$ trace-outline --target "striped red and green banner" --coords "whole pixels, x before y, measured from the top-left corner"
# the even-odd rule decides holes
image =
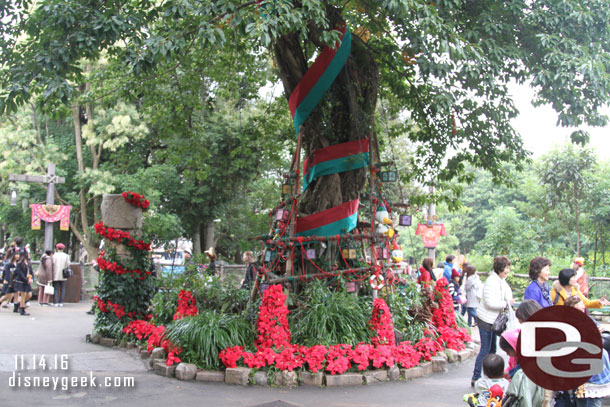
[[[310,183],[315,179],[319,177],[336,173],[340,173],[365,167],[369,165],[369,139],[355,140],[344,143],[333,145],[313,151],[304,163],[303,169],[304,173],[303,182],[303,191],[305,191]]]
[[[297,218],[296,229],[296,236],[308,237],[309,236],[329,236],[347,233],[354,229],[357,225],[358,215],[359,199],[347,202],[335,207],[307,216]]]
[[[351,34],[346,25],[340,29],[342,34],[341,45],[337,48],[325,47],[297,85],[289,98],[289,106],[293,119],[296,132],[298,135],[299,129],[330,87],[345,64],[349,56],[351,48]]]

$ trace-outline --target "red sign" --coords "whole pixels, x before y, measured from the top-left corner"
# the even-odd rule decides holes
[[[438,244],[440,237],[446,235],[444,224],[435,224],[431,225],[423,224],[418,224],[416,232],[416,235],[421,235],[425,248],[435,248]]]

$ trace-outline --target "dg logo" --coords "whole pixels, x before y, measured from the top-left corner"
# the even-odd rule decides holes
[[[518,360],[525,375],[535,383],[543,388],[556,391],[574,389],[588,381],[593,375],[601,373],[603,369],[601,336],[595,324],[590,317],[575,308],[564,306],[551,306],[538,311],[522,324],[517,346]]]

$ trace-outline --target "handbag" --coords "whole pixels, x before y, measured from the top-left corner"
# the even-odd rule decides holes
[[[64,278],[67,279],[73,276],[74,272],[73,271],[70,267],[71,266],[67,266],[62,272]]]
[[[54,287],[50,284],[48,284],[44,286],[44,294],[47,295],[54,295]]]
[[[493,322],[491,330],[497,335],[501,335],[506,329],[508,321],[508,305],[504,310],[500,312],[494,322]]]

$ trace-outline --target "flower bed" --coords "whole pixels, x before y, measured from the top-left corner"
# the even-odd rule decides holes
[[[264,292],[256,327],[256,335],[251,348],[245,343],[224,348],[218,354],[218,358],[227,369],[247,369],[234,374],[243,375],[246,371],[251,373],[269,371],[269,381],[273,382],[277,371],[296,372],[300,377],[306,373],[305,380],[317,377],[321,386],[322,376],[331,377],[347,374],[360,374],[339,382],[327,380],[330,385],[351,381],[356,385],[359,377],[367,383],[375,379],[372,372],[377,370],[395,372],[403,369],[402,377],[411,378],[433,370],[428,361],[439,362],[434,356],[446,349],[461,350],[465,348],[464,341],[471,341],[466,330],[458,327],[445,280],[441,279],[437,283],[432,294],[436,307],[432,314],[432,327],[424,331],[424,336],[414,344],[409,341],[395,342],[394,330],[391,312],[383,299],[375,298],[369,326],[372,332],[370,343],[303,346],[291,343],[291,335],[288,319],[289,311],[286,305],[287,299],[281,285],[271,286]],[[184,350],[167,339],[165,325],[157,326],[145,319],[130,322],[123,330],[129,341],[142,343],[148,352],[157,347],[162,347],[168,355],[165,362],[169,366],[180,362]],[[178,304],[173,321],[198,315],[196,302],[191,292],[182,289],[178,296]],[[108,302],[99,306],[116,313],[121,311],[117,304]],[[238,383],[258,382],[251,378],[241,378]],[[404,372],[416,367],[422,371]],[[470,357],[464,353],[459,359]]]
[[[448,348],[458,351],[465,348],[464,341],[471,341],[466,330],[457,326],[451,298],[446,287],[447,283],[444,278],[437,282],[434,293],[438,306],[433,313],[433,324],[437,331],[426,330],[424,336],[414,346],[407,340],[396,345],[390,309],[382,298],[374,299],[372,315],[368,325],[374,334],[370,344],[361,343],[355,346],[344,344],[306,347],[290,343],[290,333],[287,316],[286,296],[281,285],[270,286],[264,293],[257,326],[258,337],[255,342],[256,352],[247,352],[242,345],[230,347],[220,352],[219,358],[228,369],[243,366],[260,369],[269,368],[291,371],[297,369],[308,370],[314,373],[324,370],[332,375],[345,373],[349,370],[364,371],[372,368],[377,369],[389,368],[395,365],[408,369],[417,365],[422,361],[429,361],[436,353]]]

